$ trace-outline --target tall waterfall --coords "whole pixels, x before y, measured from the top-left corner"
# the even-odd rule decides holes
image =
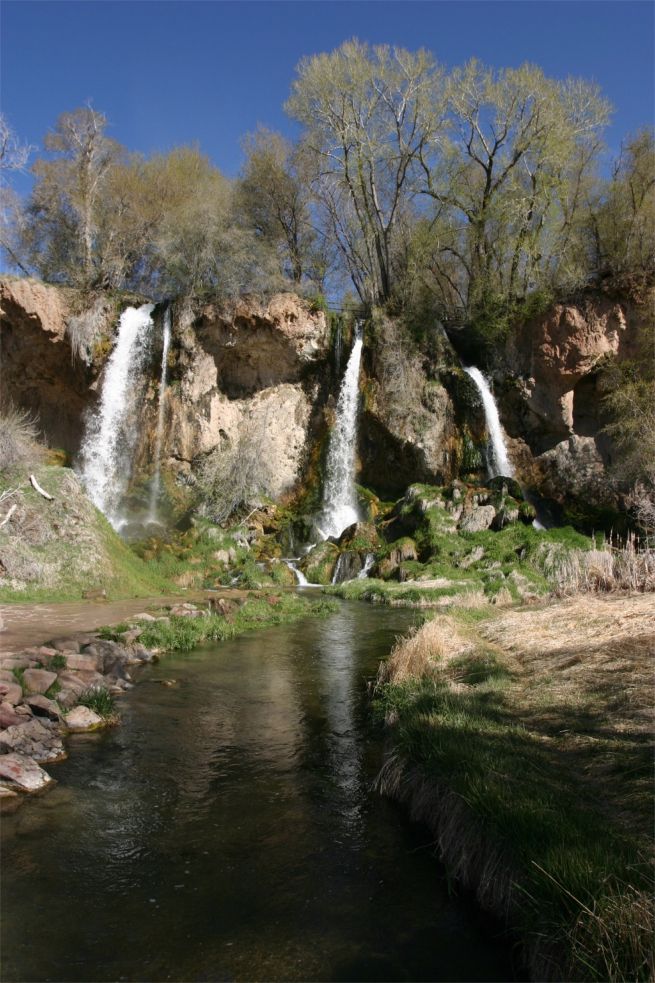
[[[487,428],[489,432],[491,444],[490,452],[487,456],[487,466],[490,477],[502,476],[511,478],[514,474],[514,470],[509,459],[503,430],[500,421],[497,406],[490,388],[488,382],[477,367],[464,367],[464,371],[468,374],[475,384],[479,391],[482,399]]]
[[[354,483],[355,471],[359,393],[358,387],[363,341],[362,325],[358,323],[355,330],[355,337],[338,398],[335,425],[331,433],[326,468],[326,477],[323,495],[323,508],[318,530],[324,539],[338,536],[350,525],[358,521],[359,517]]]
[[[107,517],[116,529],[123,523],[120,508],[129,481],[131,457],[137,435],[137,425],[135,400],[144,359],[147,352],[154,304],[146,304],[138,308],[128,307],[121,316],[116,344],[106,365],[99,404],[96,411],[88,420],[80,455],[81,474],[82,480],[92,501]]]
[[[170,345],[172,328],[171,309],[169,304],[164,312],[163,325],[163,349],[159,390],[158,419],[155,446],[155,468],[151,487],[148,520],[155,523],[157,519],[157,509],[161,488],[161,455],[163,439],[168,368],[168,356]]]

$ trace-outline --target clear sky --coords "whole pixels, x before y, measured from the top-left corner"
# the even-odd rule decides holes
[[[60,113],[89,101],[109,117],[111,135],[131,149],[148,153],[195,141],[227,175],[235,175],[241,163],[240,138],[259,123],[293,133],[283,109],[298,60],[304,55],[332,49],[350,37],[409,48],[427,47],[448,68],[474,56],[498,68],[533,61],[554,77],[576,75],[595,80],[616,108],[607,143],[615,151],[626,134],[653,121],[654,4],[647,0],[487,0],[330,2],[319,0],[248,2],[129,0],[1,0],[0,11],[2,39],[1,108],[23,140],[38,146]]]

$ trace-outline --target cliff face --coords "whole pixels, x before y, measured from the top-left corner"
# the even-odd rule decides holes
[[[79,447],[83,414],[90,398],[89,391],[93,375],[82,361],[74,362],[69,336],[65,327],[74,310],[75,293],[35,281],[7,278],[0,281],[0,399],[30,411],[38,417],[50,444],[74,453]]]
[[[210,303],[199,308],[182,300],[173,311],[175,331],[163,453],[170,468],[179,471],[189,470],[193,460],[227,442],[234,447],[244,438],[257,441],[269,463],[270,492],[274,497],[290,490],[301,471],[308,448],[312,410],[321,390],[321,377],[329,352],[329,332],[324,312],[312,313],[296,295],[275,295],[266,307],[244,300],[228,311]]]
[[[602,369],[610,361],[634,358],[636,351],[637,338],[648,316],[647,309],[601,296],[591,296],[577,303],[553,305],[545,314],[520,328],[510,341],[501,366],[495,373],[502,420],[512,444],[512,453],[522,477],[545,496],[563,504],[568,498],[593,507],[615,507],[618,501],[615,483],[608,477],[617,464],[617,451],[603,429],[607,421],[603,411]]]
[[[294,490],[330,422],[345,361],[335,370],[328,319],[294,294],[279,294],[265,304],[247,298],[230,306],[183,298],[174,303],[162,456],[163,468],[184,482],[202,458],[220,446],[236,448],[246,439],[266,461],[269,493],[276,497]],[[605,360],[633,358],[637,335],[646,317],[645,309],[599,296],[574,304],[559,304],[516,332],[494,371],[495,390],[519,478],[546,497],[566,505],[571,500],[593,506],[616,506],[617,492],[607,476],[617,457],[603,429],[600,382]],[[362,382],[363,393],[359,432],[359,482],[391,495],[401,494],[411,482],[448,483],[461,472],[483,467],[478,452],[484,440],[484,426],[477,394],[461,371],[449,343],[435,331],[430,352],[412,345],[394,321],[377,318],[367,331]],[[49,446],[64,448],[74,458],[83,436],[85,415],[96,400],[121,309],[139,299],[84,298],[76,292],[27,279],[1,278],[0,398],[36,413]],[[135,477],[151,475],[157,425],[163,308],[156,309],[139,413],[140,434],[134,457]]]

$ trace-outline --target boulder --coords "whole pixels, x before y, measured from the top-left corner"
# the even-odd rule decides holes
[[[10,727],[0,733],[0,755],[14,752],[25,755],[36,761],[49,761],[60,760],[65,754],[62,742],[55,725],[47,721],[45,723],[33,718],[26,723]]]
[[[61,712],[57,703],[42,695],[36,695],[25,698],[25,703],[32,711],[34,717],[44,717],[52,721],[61,722],[63,718]]]
[[[0,728],[3,729],[19,724],[27,719],[24,715],[16,713],[13,705],[6,701],[1,703],[0,704]]]
[[[31,758],[25,755],[11,752],[0,756],[0,778],[11,787],[15,787],[25,792],[33,793],[41,791],[53,783],[53,779]]]
[[[460,531],[473,533],[485,530],[490,528],[496,516],[496,511],[494,507],[490,505],[483,505],[475,508],[464,516],[461,520],[459,525]]]
[[[26,669],[23,674],[23,686],[27,694],[44,694],[57,679],[57,673],[42,669]]]
[[[0,668],[11,671],[15,669],[20,669],[29,667],[29,658],[23,655],[16,656],[6,656],[0,659]]]
[[[74,653],[79,653],[80,649],[80,644],[78,640],[74,638],[62,638],[53,640],[49,643],[49,647],[59,652]]]
[[[102,671],[103,665],[103,661],[102,657],[93,655],[88,652],[84,654],[66,654],[66,665],[68,669],[75,670],[79,670],[93,672]]]
[[[5,703],[15,705],[21,702],[23,696],[23,692],[22,688],[17,681],[12,682],[6,682],[2,681],[0,684],[0,700]]]
[[[81,706],[77,706],[73,709],[65,714],[65,723],[70,732],[86,732],[96,730],[104,726],[105,722],[103,718],[87,707]]]

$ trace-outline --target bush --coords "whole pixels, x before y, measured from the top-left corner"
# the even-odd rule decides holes
[[[38,458],[38,451],[35,445],[39,433],[38,422],[33,414],[9,404],[6,408],[0,410],[0,473],[5,473],[18,468]]]

